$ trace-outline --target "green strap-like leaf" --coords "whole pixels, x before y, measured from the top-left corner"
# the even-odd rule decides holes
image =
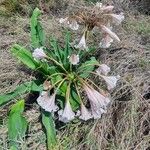
[[[10,150],[16,150],[18,149],[14,146],[12,146],[11,145]]]
[[[51,67],[55,68],[53,67],[55,66],[50,66],[46,63],[48,62],[42,62],[37,60],[33,60],[35,59],[33,58],[31,52],[23,47],[17,44],[15,44],[11,49],[12,53],[24,64],[30,68],[34,70],[36,70],[36,69],[42,73],[49,75],[51,72]]]
[[[55,58],[58,62],[62,63],[63,60],[64,58],[64,51],[60,49],[59,45],[58,44],[57,40],[54,37],[52,37],[50,42],[51,46],[52,47],[53,51],[51,51],[51,54],[53,58]],[[53,52],[53,53],[52,53]]]
[[[25,106],[24,100],[21,100],[12,106],[9,114],[8,127],[8,133],[11,149],[15,149],[15,148],[17,149],[18,148],[18,144],[17,141],[21,141],[25,136],[25,133],[27,129],[27,123],[26,119],[22,116],[22,114],[24,110],[24,104]]]
[[[80,77],[85,78],[87,78],[89,76],[90,72],[94,70],[96,64],[97,65],[100,63],[93,57],[91,57],[91,60],[89,60],[82,64],[78,69],[78,71],[80,75]]]
[[[47,144],[48,150],[52,150],[55,146],[57,141],[56,140],[56,133],[55,126],[51,113],[50,113],[43,111],[42,114],[42,122],[46,130],[47,142]]]
[[[36,9],[34,10],[31,18],[31,39],[32,45],[35,49],[36,48],[43,46],[45,41],[45,37],[42,26],[41,25],[39,21],[39,16],[41,15],[41,11],[37,8],[34,8]]]
[[[25,93],[32,91],[41,91],[42,89],[42,87],[37,85],[34,81],[30,81],[32,82],[27,82],[20,85],[13,91],[9,93],[0,95],[0,106],[4,105],[5,104],[16,97]]]
[[[12,53],[23,63],[27,66],[32,69],[36,69],[38,67],[38,63],[34,60],[30,51],[21,46],[17,44],[15,44],[11,49]]]

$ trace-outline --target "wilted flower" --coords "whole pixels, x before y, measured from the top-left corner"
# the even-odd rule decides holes
[[[67,17],[63,19],[62,17],[59,21],[60,23],[65,25],[65,26],[69,27],[73,30],[77,30],[79,27],[79,25],[75,19],[73,18],[72,18]]]
[[[92,118],[92,115],[90,111],[85,107],[83,103],[81,103],[81,114],[79,118],[86,121]]]
[[[69,62],[74,65],[78,64],[79,62],[79,55],[73,54],[69,57]]]
[[[119,43],[120,41],[120,40],[118,36],[107,27],[103,25],[101,25],[102,30],[106,33],[112,38],[118,41]]]
[[[114,86],[115,88],[118,80],[119,80],[120,76],[102,76],[101,74],[101,76],[105,81],[107,85],[108,90],[110,90],[114,88]]]
[[[96,71],[98,75],[102,75],[100,74],[107,75],[110,71],[110,67],[109,67],[105,64],[101,64]]]
[[[49,91],[42,91],[42,92],[38,98],[37,99],[38,104],[46,111],[50,112],[54,112],[57,111],[58,108],[55,104],[55,99],[56,93],[54,93],[51,95],[49,95]]]
[[[47,56],[43,50],[42,48],[36,48],[32,54],[32,56],[36,59],[40,59],[38,60],[43,59],[46,57],[47,57]]]
[[[108,23],[109,25],[114,22],[117,24],[119,24],[123,21],[124,17],[123,13],[118,14],[114,14],[113,12],[114,6],[110,5],[103,5],[102,3],[98,2],[93,6],[95,7],[85,7],[85,9],[80,11],[80,10],[72,15],[64,19],[60,19],[60,23],[64,23],[65,24],[71,28],[75,30],[78,29],[79,25],[84,25],[84,29],[85,33],[86,33],[93,30],[96,27],[100,28],[105,34],[105,35],[100,43],[100,47],[104,48],[108,48],[111,44],[113,41],[113,39],[119,42],[120,42],[120,40],[118,36],[113,32],[112,32],[110,27],[108,27]],[[85,39],[85,34],[84,34],[81,39],[79,43],[76,47],[76,48],[83,49],[88,49],[86,45],[86,41],[88,37],[88,35],[87,34]]]
[[[82,50],[87,49],[88,49],[87,44],[86,46],[86,41],[85,34],[84,32],[83,36],[82,36],[80,41],[78,45],[77,45],[74,47]]]
[[[75,115],[75,114],[72,110],[69,100],[66,102],[66,104],[64,110],[61,110],[58,112],[59,116],[59,120],[65,123],[66,123],[74,119]]]
[[[105,36],[101,41],[99,44],[100,47],[103,48],[109,48],[110,47],[112,42],[113,42],[113,39],[108,35],[110,34],[105,34]]]
[[[113,17],[112,18],[114,22],[114,23],[119,24],[125,19],[123,18],[125,18],[123,13],[119,13],[121,14],[116,15],[118,14],[111,14],[109,15]]]
[[[84,85],[83,87],[89,99],[91,108],[92,114],[95,120],[96,119],[101,117],[101,114],[106,112],[106,107],[110,101],[110,100],[109,98],[104,96],[97,91],[93,88],[91,87],[86,86],[88,85]]]

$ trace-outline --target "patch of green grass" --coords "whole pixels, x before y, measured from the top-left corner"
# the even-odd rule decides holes
[[[139,67],[140,67],[144,70],[148,69],[148,68],[150,64],[150,60],[146,60],[142,58],[140,58],[139,61]]]
[[[146,16],[143,15],[143,17],[141,14],[140,18],[132,18],[134,17],[131,18],[130,16],[126,19],[126,23],[124,25],[125,29],[127,29],[127,31],[136,33],[140,35],[150,35],[150,26],[149,21],[150,23],[150,18]]]

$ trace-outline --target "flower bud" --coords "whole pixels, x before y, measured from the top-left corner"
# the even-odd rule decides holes
[[[40,60],[46,58],[47,56],[43,50],[42,48],[36,48],[32,54],[32,55],[35,59]]]
[[[69,62],[74,65],[77,65],[79,62],[79,55],[73,54],[69,57]]]

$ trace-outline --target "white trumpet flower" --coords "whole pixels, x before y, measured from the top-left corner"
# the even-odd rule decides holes
[[[37,99],[37,103],[46,111],[50,112],[54,112],[58,110],[58,108],[55,104],[55,99],[56,93],[53,93],[50,97],[49,92],[50,91],[42,91],[42,92],[38,98]]]
[[[32,55],[35,59],[40,60],[46,58],[47,56],[43,50],[42,48],[36,48],[32,54]]]
[[[75,113],[73,112],[69,101],[67,101],[65,106],[64,110],[60,110],[58,113],[59,115],[59,120],[65,123],[66,123],[74,119],[75,115]]]
[[[82,50],[86,49],[87,51],[88,48],[86,44],[86,41],[85,34],[84,32],[83,36],[82,36],[80,41],[78,45],[77,45],[74,47]]]
[[[125,18],[123,13],[119,13],[121,14],[116,15],[118,14],[110,14],[111,17],[112,15],[113,22],[119,25],[120,23],[121,25],[121,23],[124,19]]]
[[[101,118],[101,114],[106,112],[106,110],[107,106],[110,101],[110,100],[109,98],[104,96],[97,91],[93,88],[91,87],[86,86],[88,85],[84,85],[83,87],[89,99],[91,108],[92,114],[94,118],[94,119]]]
[[[107,75],[110,71],[110,67],[109,67],[105,64],[101,64],[96,71],[98,75],[102,75],[100,74]]]
[[[85,104],[81,104],[81,114],[79,118],[86,121],[92,118],[92,114],[91,113],[84,105]]]
[[[77,65],[79,62],[79,55],[73,54],[69,57],[69,62],[74,65]]]
[[[119,80],[120,76],[102,76],[101,74],[101,76],[105,81],[107,85],[108,90],[110,90],[116,87],[117,81]]]

